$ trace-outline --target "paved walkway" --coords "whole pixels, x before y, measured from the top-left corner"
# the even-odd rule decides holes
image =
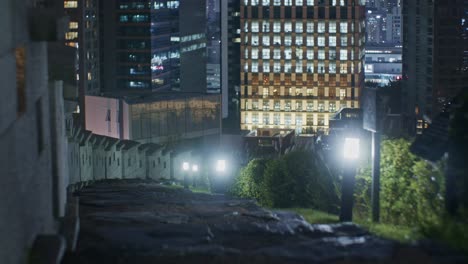
[[[81,263],[207,263],[409,263],[467,263],[465,259],[449,255],[446,250],[432,246],[407,246],[373,236],[357,226],[350,224],[320,225],[309,225],[301,216],[287,212],[273,212],[262,209],[251,201],[229,198],[222,195],[212,195],[196,193],[181,189],[164,187],[156,183],[136,181],[114,181],[98,183],[88,187],[79,192],[81,229],[77,251],[66,256],[64,263],[68,264]]]

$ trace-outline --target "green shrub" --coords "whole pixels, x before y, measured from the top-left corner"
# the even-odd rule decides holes
[[[315,164],[315,157],[311,152],[301,151],[295,151],[287,154],[277,159],[265,160],[253,159],[246,167],[242,169],[231,190],[232,194],[242,197],[254,198],[262,205],[272,207],[289,207],[294,206],[311,207],[327,211],[336,211],[338,198],[333,180],[326,175],[320,173]]]
[[[381,212],[381,222],[398,225],[417,226],[432,225],[437,223],[443,213],[444,178],[442,171],[443,164],[438,164],[438,166],[434,166],[425,161],[419,159],[409,151],[410,142],[404,139],[398,139],[394,140],[383,140],[381,152],[381,192],[380,196]],[[356,202],[354,210],[358,216],[362,219],[368,218],[370,214],[370,205],[371,173],[370,166],[366,166],[358,171],[355,195]]]

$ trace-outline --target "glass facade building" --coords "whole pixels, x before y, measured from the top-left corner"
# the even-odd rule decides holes
[[[155,0],[151,1],[125,0],[117,0],[117,23],[116,27],[117,43],[117,48],[116,52],[117,60],[117,85],[119,90],[132,89],[145,89],[156,90],[178,88],[178,82],[180,57],[179,42],[180,38],[179,33],[179,1],[163,1]]]
[[[363,66],[365,38],[365,1],[348,0],[241,0],[241,20],[241,129],[251,130],[257,128],[293,128],[299,133],[313,133],[319,131],[328,132],[328,118],[342,107],[360,108],[360,95],[364,82],[364,73]]]

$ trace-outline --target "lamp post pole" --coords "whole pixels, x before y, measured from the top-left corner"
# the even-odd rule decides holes
[[[183,162],[183,166],[182,167],[184,174],[183,184],[186,189],[188,188],[188,175],[190,167],[189,163],[187,162]]]
[[[341,209],[340,214],[340,221],[344,222],[348,222],[352,221],[352,215],[353,203],[354,197],[353,197],[355,182],[356,167],[352,164],[347,164],[344,169],[342,185]]]
[[[198,170],[198,165],[194,164],[193,166],[192,164],[192,186],[195,187],[196,187],[196,177]]]
[[[372,214],[372,222],[380,222],[380,132],[373,132],[372,135],[372,188],[371,192]]]
[[[352,221],[352,216],[354,187],[355,183],[356,167],[356,163],[359,158],[359,147],[360,141],[358,137],[346,137],[344,143],[344,156],[343,154],[344,161],[341,202],[340,221],[345,222]]]

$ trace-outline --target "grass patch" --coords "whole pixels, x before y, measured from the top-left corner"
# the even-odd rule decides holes
[[[360,225],[364,228],[368,230],[373,234],[385,238],[395,240],[402,242],[407,242],[415,240],[419,238],[411,227],[401,226],[379,223],[373,223],[369,221],[359,219],[355,219],[355,223]],[[312,224],[325,224],[338,223],[339,219],[338,215],[331,214],[323,212],[318,210],[307,208],[283,208],[280,210],[285,210],[292,211],[301,215],[305,218],[305,220]]]
[[[305,220],[312,224],[323,224],[338,223],[340,218],[336,215],[326,213],[321,211],[308,208],[283,208],[279,210],[281,210],[292,211],[303,216]]]
[[[199,193],[212,194],[210,190],[208,188],[198,187],[192,187],[192,186],[188,188],[194,193]]]

